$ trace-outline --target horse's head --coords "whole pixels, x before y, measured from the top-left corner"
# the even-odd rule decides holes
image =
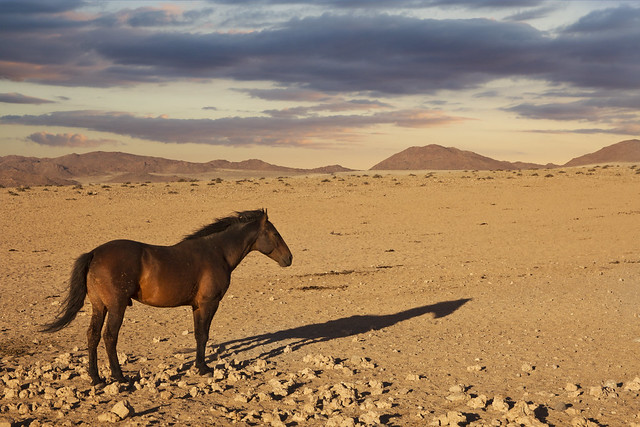
[[[260,226],[256,240],[254,244],[253,249],[257,250],[277,262],[283,267],[287,267],[291,265],[292,261],[292,255],[287,245],[277,230],[268,219],[266,209],[260,221]]]

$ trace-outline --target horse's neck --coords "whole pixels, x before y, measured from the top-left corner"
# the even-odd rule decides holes
[[[252,247],[256,240],[257,234],[257,228],[251,224],[247,224],[239,227],[234,227],[221,233],[217,237],[219,246],[223,251],[225,259],[231,270],[235,269],[251,250]]]

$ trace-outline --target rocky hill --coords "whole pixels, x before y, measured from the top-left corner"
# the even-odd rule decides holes
[[[488,170],[503,169],[508,170],[538,167],[542,167],[542,165],[527,163],[514,163],[506,161],[500,161],[469,151],[465,151],[450,147],[445,147],[438,145],[433,144],[422,147],[411,147],[386,159],[372,167],[371,170]]]
[[[627,140],[605,147],[593,153],[587,154],[573,159],[566,163],[565,166],[580,166],[596,164],[622,162],[640,162],[640,140],[636,139]]]
[[[498,169],[509,170],[540,168],[552,168],[559,167],[559,165],[551,164],[542,165],[533,163],[500,161],[469,151],[465,151],[454,148],[432,144],[422,147],[411,147],[393,155],[372,167],[371,170],[494,170]],[[620,162],[640,162],[640,140],[634,139],[617,143],[592,153],[575,158],[563,165],[567,167]]]
[[[238,162],[223,160],[215,160],[204,163],[197,163],[117,152],[93,152],[84,154],[72,154],[54,158],[43,158],[16,156],[0,157],[0,185],[10,187],[29,185],[66,185],[77,184],[79,178],[100,177],[110,182],[125,182],[170,181],[195,175],[224,170],[239,171],[267,171],[294,174],[317,173],[330,173],[348,171],[350,170],[338,165],[310,169],[302,169],[279,166],[255,159]]]

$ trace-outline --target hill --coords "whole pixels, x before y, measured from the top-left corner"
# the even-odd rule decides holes
[[[142,156],[119,152],[93,152],[84,154],[72,154],[54,158],[43,158],[16,156],[8,156],[0,157],[0,185],[10,187],[29,185],[69,185],[79,183],[80,179],[93,177],[110,182],[128,182],[169,181],[196,176],[196,175],[222,171],[245,171],[275,172],[293,174],[318,173],[330,173],[348,171],[350,170],[338,165],[309,169],[290,168],[271,164],[256,159],[234,162],[223,160],[215,160],[204,163],[189,162],[148,156]]]
[[[372,167],[371,170],[487,170],[504,169],[506,170],[539,167],[544,167],[541,165],[526,163],[514,163],[506,161],[500,161],[469,151],[465,151],[450,147],[445,147],[434,144],[421,147],[410,147],[386,159]]]
[[[640,162],[640,140],[636,139],[627,140],[605,147],[593,153],[587,154],[573,159],[566,163],[565,166],[580,166],[596,164],[619,162]]]

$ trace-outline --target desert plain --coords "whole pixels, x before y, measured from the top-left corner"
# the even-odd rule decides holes
[[[492,425],[620,426],[640,424],[640,165],[623,164],[546,170],[426,172],[370,172],[306,176],[205,177],[191,182],[110,184],[88,182],[80,186],[0,188],[0,425],[94,425],[108,422],[134,426],[159,425]],[[233,212],[264,207],[293,253],[293,265],[284,269],[263,255],[252,252],[237,269],[211,327],[206,359],[215,370],[212,376],[199,376],[192,368],[196,348],[190,307],[159,309],[136,303],[126,311],[117,349],[130,383],[92,387],[86,373],[86,333],[91,309],[88,302],[70,327],[49,335],[37,330],[53,318],[65,296],[70,269],[76,257],[109,240],[124,238],[169,246],[204,225]],[[103,343],[98,347],[101,373],[109,376]]]

